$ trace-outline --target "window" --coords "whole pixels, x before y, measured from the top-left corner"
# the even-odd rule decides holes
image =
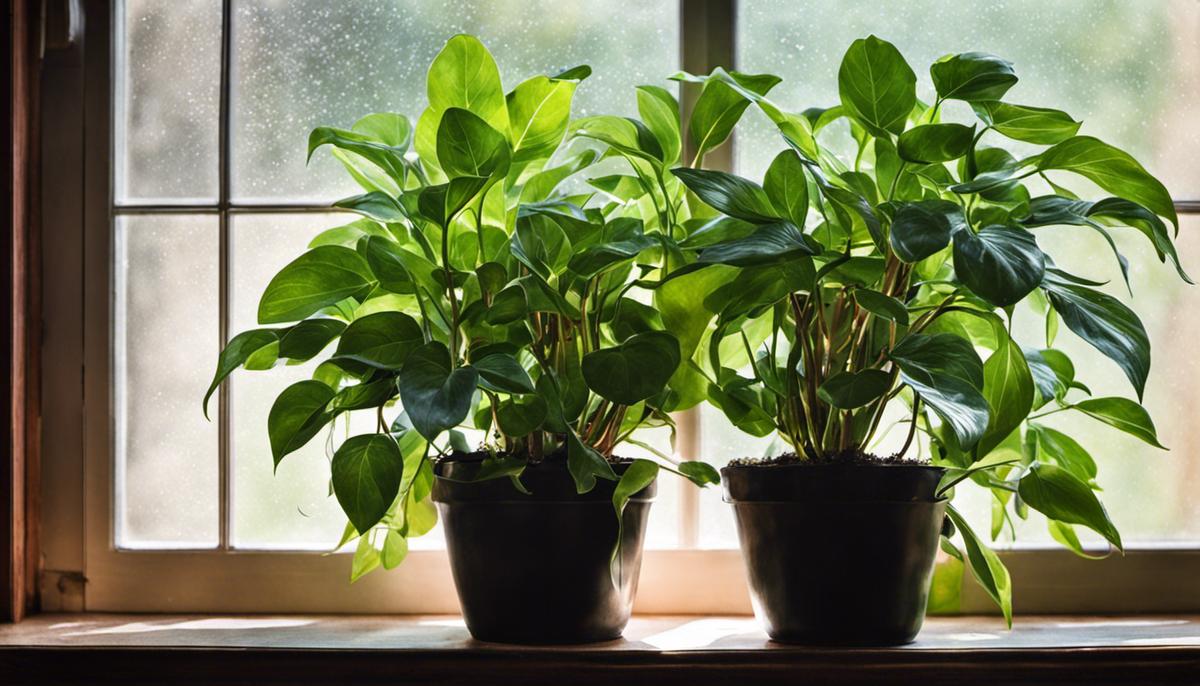
[[[1122,3],[967,2],[951,9],[933,1],[881,9],[877,3],[778,2],[766,0],[629,3],[621,0],[429,3],[412,0],[127,0],[87,3],[86,86],[64,77],[61,88],[77,88],[87,121],[104,124],[86,143],[83,257],[66,251],[48,256],[80,281],[47,295],[54,328],[82,325],[83,392],[73,396],[70,384],[49,389],[48,431],[65,430],[46,444],[48,468],[83,480],[79,501],[69,488],[46,493],[48,518],[47,569],[86,572],[86,610],[449,611],[456,603],[436,530],[400,569],[348,585],[348,560],[319,554],[337,541],[345,521],[328,491],[325,449],[317,440],[272,471],[264,421],[273,397],[293,378],[238,373],[211,406],[211,423],[198,410],[220,347],[231,335],[252,325],[254,308],[267,280],[320,230],[342,222],[328,203],[356,191],[332,159],[319,154],[306,166],[303,141],[316,124],[348,125],[367,111],[398,111],[414,117],[424,105],[423,71],[448,35],[476,33],[495,54],[508,86],[518,77],[588,62],[595,70],[576,96],[575,113],[635,111],[633,86],[734,61],[744,71],[777,73],[785,79],[771,97],[790,110],[835,103],[837,62],[851,39],[874,32],[895,41],[918,70],[941,53],[966,47],[990,50],[1013,60],[1023,80],[1014,93],[1033,105],[1052,95],[1097,134],[1128,142],[1176,194],[1183,212],[1198,210],[1200,134],[1188,116],[1200,102],[1200,6],[1181,0]],[[1200,290],[1185,289],[1163,268],[1133,273],[1133,288],[1154,342],[1156,367],[1147,400],[1171,453],[1155,454],[1129,440],[1090,441],[1116,521],[1134,547],[1168,543],[1178,548],[1200,540],[1200,508],[1186,496],[1200,485],[1200,462],[1190,453],[1200,442],[1187,413],[1200,371],[1186,350],[1195,324],[1181,313],[1200,302]],[[714,488],[701,493],[664,478],[653,512],[639,611],[748,611],[731,515]],[[1088,598],[1047,596],[1035,573],[1045,567],[1095,580],[1091,588],[1135,589],[1171,561],[1141,554],[1089,564],[1042,548],[1051,539],[1033,519],[1019,531],[1024,550],[1010,561],[1022,610],[1117,609],[1099,593]],[[753,441],[735,433],[718,413],[705,410],[682,417],[678,444],[686,454],[716,463],[773,449],[770,440]],[[746,176],[760,175],[780,143],[753,111],[738,129],[733,165]],[[1081,344],[1071,352],[1101,388],[1123,394],[1119,373]],[[1106,247],[1069,236],[1090,273],[1115,275]],[[1180,217],[1183,259],[1200,252],[1195,214]],[[990,518],[986,500],[967,504],[981,524]],[[961,34],[961,27],[983,20],[990,26],[982,35]],[[72,432],[82,431],[83,458],[73,454]],[[1072,39],[1058,44],[1044,39],[1050,29]],[[1131,240],[1122,250],[1141,256],[1146,247]],[[963,607],[988,608],[981,593]],[[666,447],[666,434],[647,437]]]

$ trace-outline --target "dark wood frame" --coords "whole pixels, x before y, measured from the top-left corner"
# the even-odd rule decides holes
[[[9,36],[4,83],[8,98],[8,122],[3,131],[5,147],[13,150],[9,165],[5,166],[3,274],[10,288],[10,296],[4,299],[2,319],[5,325],[4,352],[9,362],[2,405],[6,420],[3,431],[3,453],[0,458],[0,548],[4,559],[0,567],[0,621],[18,621],[35,607],[38,557],[39,429],[39,327],[34,313],[40,312],[38,219],[38,79],[42,38],[43,3],[38,0],[12,0],[5,16],[4,32]]]

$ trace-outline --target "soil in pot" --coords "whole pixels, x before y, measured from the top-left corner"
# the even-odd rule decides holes
[[[820,645],[894,645],[912,642],[921,628],[946,502],[935,495],[944,470],[924,464],[858,454],[803,462],[792,457],[765,461],[738,460],[722,470],[726,501],[733,505],[756,614],[774,641]]]
[[[633,497],[624,510],[617,561],[611,560],[618,535],[618,523],[612,503],[615,482],[599,479],[591,492],[578,495],[563,455],[554,455],[527,467],[520,480],[529,493],[522,493],[508,478],[471,482],[485,454],[456,454],[436,464],[433,494],[443,524],[451,566],[466,625],[476,640],[524,644],[575,644],[617,639],[628,622],[636,589],[648,514],[657,487],[654,483]],[[621,474],[629,463],[615,460],[614,470]]]

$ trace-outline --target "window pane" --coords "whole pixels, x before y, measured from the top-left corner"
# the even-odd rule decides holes
[[[117,25],[124,33],[117,39],[115,180],[117,203],[213,200],[217,194],[217,178],[220,63],[221,3],[208,0],[171,1],[151,0],[126,0],[122,5],[124,17]]]
[[[588,62],[595,71],[577,90],[575,112],[635,113],[634,85],[645,83],[669,84],[664,78],[677,69],[678,11],[675,2],[628,3],[617,0],[554,0],[433,3],[410,0],[364,0],[331,4],[322,0],[235,0],[233,85],[234,195],[244,199],[295,200],[331,199],[359,192],[331,155],[317,154],[308,168],[304,165],[308,132],[317,125],[351,126],[361,115],[378,111],[397,111],[415,120],[425,106],[425,72],[447,38],[461,32],[477,34],[495,55],[508,90],[527,77]]]
[[[1004,99],[1012,102],[1061,108],[1084,122],[1083,131],[1124,148],[1161,178],[1176,198],[1200,198],[1200,133],[1193,116],[1200,106],[1200,4],[1190,0],[1150,0],[1123,2],[1018,0],[1001,3],[972,0],[955,3],[927,0],[899,3],[857,1],[780,3],[767,0],[743,0],[739,5],[738,68],[744,71],[776,73],[784,79],[770,97],[792,111],[838,104],[837,73],[842,55],[853,40],[873,33],[897,45],[917,74],[920,93],[932,93],[928,66],[946,53],[973,50],[988,51],[1012,61],[1021,80]],[[756,126],[739,128],[738,163],[743,173],[761,174],[779,148],[778,139],[760,115],[753,115]]]
[[[117,544],[124,547],[213,547],[218,538],[218,424],[204,419],[199,404],[211,377],[218,339],[218,223],[214,216],[130,216],[118,218],[114,246],[114,363],[116,448]],[[209,413],[215,419],[219,404],[214,400]]]

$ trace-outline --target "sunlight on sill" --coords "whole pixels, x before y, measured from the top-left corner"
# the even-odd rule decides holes
[[[713,618],[693,620],[674,628],[645,637],[641,641],[660,650],[687,650],[707,647],[724,638],[740,634],[761,632],[758,625],[753,619],[731,619]]]
[[[292,628],[313,624],[315,620],[307,619],[271,618],[207,618],[185,621],[158,623],[134,622],[113,626],[63,633],[62,637],[111,634],[125,634],[146,633],[181,630],[186,631],[228,631]],[[72,625],[83,625],[87,622],[66,623],[62,628],[68,628]]]

